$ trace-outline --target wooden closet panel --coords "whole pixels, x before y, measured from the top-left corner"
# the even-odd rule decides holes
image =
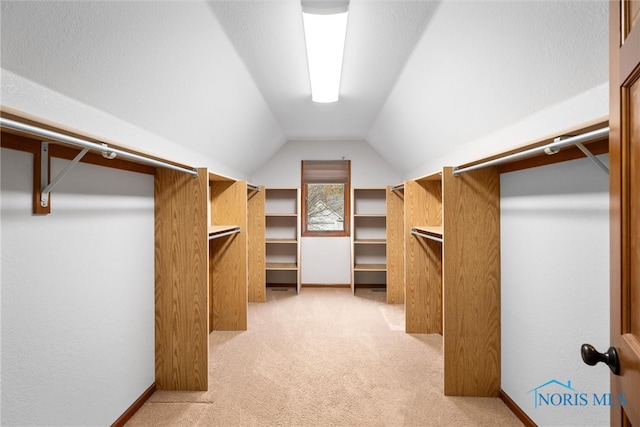
[[[496,168],[487,168],[462,174],[456,178],[452,174],[452,168],[445,168],[443,175],[444,198],[443,203],[444,218],[443,233],[445,237],[443,250],[444,314],[444,353],[445,395],[470,396],[498,396],[500,384],[500,266],[499,175]]]
[[[159,390],[183,390],[204,391],[208,390],[208,329],[207,325],[208,295],[207,277],[208,265],[207,230],[207,169],[200,169],[198,177],[166,169],[158,169],[155,178],[155,341],[156,385]]]
[[[404,201],[402,192],[391,192],[388,186],[386,198],[386,210],[387,208],[386,222],[387,240],[386,244],[387,274],[387,304],[400,304],[404,303]]]
[[[624,7],[625,9],[624,14],[626,21],[624,26],[625,32],[625,39],[637,25],[640,25],[640,0],[628,0],[623,2]]]
[[[248,222],[247,226],[248,240],[248,302],[266,302],[266,282],[265,257],[265,188],[261,187],[260,191],[256,192],[249,192],[248,197]]]
[[[427,240],[411,234],[411,227],[418,225],[440,226],[442,217],[442,206],[441,201],[442,189],[440,180],[425,180],[421,181],[408,181],[405,185],[405,218],[404,222],[405,256],[405,301],[406,333],[442,333],[442,307],[441,244],[431,240]]]
[[[247,306],[248,302],[247,287],[248,274],[247,265],[247,187],[245,181],[210,181],[211,213],[211,224],[233,224],[241,227],[241,232],[233,235],[215,239],[209,241],[210,248],[209,269],[210,293],[210,330],[247,330]]]

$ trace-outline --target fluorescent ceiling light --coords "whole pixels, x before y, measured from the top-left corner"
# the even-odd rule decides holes
[[[303,18],[311,87],[312,101],[320,103],[338,102],[347,22],[348,12],[333,14],[316,14],[303,12]]]

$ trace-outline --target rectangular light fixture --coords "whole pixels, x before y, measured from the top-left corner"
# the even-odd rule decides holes
[[[334,13],[315,13],[306,12],[303,8],[303,20],[311,87],[312,101],[319,103],[329,103],[338,101],[346,32],[348,12]]]

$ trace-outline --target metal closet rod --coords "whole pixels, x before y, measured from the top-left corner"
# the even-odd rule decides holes
[[[443,243],[443,238],[442,238],[428,234],[422,233],[415,229],[416,228],[411,228],[411,234],[414,235],[432,240],[436,241],[437,242]]]
[[[259,186],[254,185],[250,184],[247,184],[247,187],[249,190],[258,192],[261,191]]]
[[[230,235],[238,233],[242,230],[241,229],[240,227],[237,227],[233,229],[232,230],[216,234],[212,234],[208,236],[208,240],[211,240]]]
[[[199,172],[194,168],[188,169],[133,153],[110,147],[97,143],[84,140],[56,132],[8,119],[0,117],[0,126],[24,132],[50,140],[56,141],[82,147],[103,153],[107,153],[108,158],[112,158],[116,155],[126,159],[135,160],[150,165],[175,170],[197,176]]]
[[[399,184],[390,188],[390,191],[393,192],[400,190],[404,190],[404,183],[400,184]]]
[[[516,160],[525,157],[542,152],[547,152],[547,154],[552,154],[561,148],[572,145],[576,145],[603,137],[608,136],[609,132],[609,127],[608,127],[560,140],[543,146],[537,147],[517,153],[478,164],[463,168],[455,167],[453,173],[454,176],[458,176],[459,174],[482,168],[496,165],[510,161]]]

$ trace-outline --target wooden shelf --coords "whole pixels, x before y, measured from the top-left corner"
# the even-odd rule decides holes
[[[443,227],[441,226],[413,226],[414,229],[419,232],[441,238],[443,237]]]
[[[229,177],[211,172],[208,172],[208,181],[211,182],[225,181],[230,182],[235,182],[236,180]]]
[[[300,196],[298,188],[265,188],[265,244],[266,262],[265,271],[267,272],[265,281],[266,285],[286,283],[295,287],[299,293],[301,283],[299,266],[300,262]]]
[[[356,264],[354,267],[354,271],[386,271],[386,264]]]
[[[298,269],[296,264],[292,263],[266,263],[266,270],[296,270]]]
[[[281,239],[273,238],[269,238],[265,240],[267,244],[296,244],[299,242],[295,239]]]
[[[386,244],[386,240],[384,239],[359,239],[354,241],[354,244],[378,244],[378,245],[382,244],[382,245]]]
[[[386,254],[387,232],[386,228],[387,218],[387,188],[382,186],[377,188],[354,188],[352,196],[352,223],[351,250],[352,262],[351,285],[354,292],[359,285],[374,285],[385,288],[387,287]]]
[[[423,176],[419,178],[415,179],[415,181],[441,181],[442,179],[442,171],[439,171]]]

